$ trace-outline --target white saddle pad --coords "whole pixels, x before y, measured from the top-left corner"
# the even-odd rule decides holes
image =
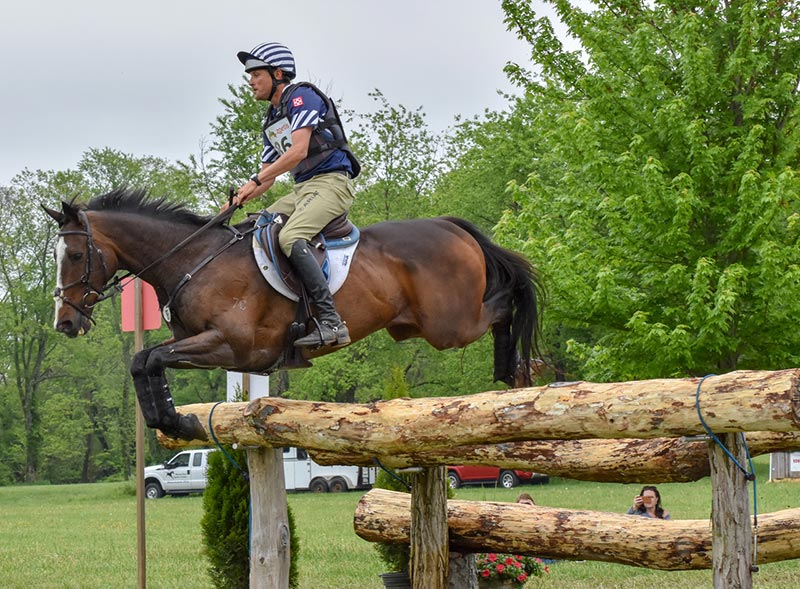
[[[336,293],[342,285],[347,277],[353,256],[358,244],[356,242],[349,246],[327,249],[328,279],[329,288],[332,294]],[[261,272],[268,283],[277,291],[293,301],[298,301],[299,297],[287,286],[281,277],[278,268],[267,255],[254,235],[252,239],[252,246],[255,258]]]

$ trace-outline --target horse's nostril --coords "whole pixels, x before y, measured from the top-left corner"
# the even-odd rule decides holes
[[[57,330],[64,333],[67,333],[71,331],[73,326],[72,322],[68,320],[66,320],[58,323]]]

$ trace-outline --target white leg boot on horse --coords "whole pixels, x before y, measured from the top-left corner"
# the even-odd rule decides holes
[[[301,239],[293,243],[289,259],[301,279],[310,302],[316,307],[318,316],[317,328],[309,334],[295,341],[293,346],[317,348],[324,346],[340,347],[349,344],[351,340],[348,329],[335,309],[332,296],[322,270],[308,249],[309,245],[306,241]]]

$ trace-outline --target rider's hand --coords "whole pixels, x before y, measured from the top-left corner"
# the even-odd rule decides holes
[[[253,181],[249,181],[238,189],[232,199],[222,205],[220,209],[221,212],[225,211],[231,206],[237,207],[243,205],[254,196],[255,188],[257,188],[256,184]]]

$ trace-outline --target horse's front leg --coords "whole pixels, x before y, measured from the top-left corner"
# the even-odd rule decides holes
[[[175,409],[163,368],[160,363],[152,361],[153,353],[165,346],[161,345],[143,350],[135,354],[130,369],[139,403],[147,427],[160,429],[168,435],[188,439],[206,439],[206,434],[196,417],[192,415],[187,417],[178,415]]]
[[[152,395],[153,403],[157,413],[157,423],[152,425],[148,421],[148,427],[156,427],[168,436],[191,440],[207,440],[206,431],[194,414],[185,415],[177,413],[165,375],[165,368],[242,368],[241,351],[237,362],[237,356],[229,344],[217,330],[210,330],[200,334],[152,348],[144,360],[144,371],[148,389]],[[253,353],[247,353],[248,363]]]
[[[146,372],[146,363],[149,356],[154,348],[149,348],[140,351],[135,354],[131,364],[130,371],[133,378],[135,390],[141,411],[147,426],[151,428],[156,428],[160,424],[159,413],[153,392],[150,386],[149,379]]]

